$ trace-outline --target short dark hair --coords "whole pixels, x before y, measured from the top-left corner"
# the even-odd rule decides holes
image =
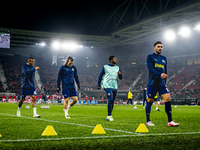
[[[109,57],[109,62],[111,62],[111,59],[112,61],[115,56],[114,57],[113,55]]]
[[[28,60],[33,59],[35,59],[33,57],[29,57]]]
[[[158,44],[162,44],[162,42],[161,41],[157,41],[154,45],[154,47]]]

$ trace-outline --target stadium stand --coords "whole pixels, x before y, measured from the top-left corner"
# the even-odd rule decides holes
[[[167,67],[171,69],[168,70],[169,79],[167,81],[167,85],[170,92],[172,98],[191,98],[193,97],[200,98],[199,91],[200,93],[200,65],[174,65],[172,64]],[[16,95],[19,95],[21,90],[21,71],[22,67],[27,60],[27,57],[20,56],[16,55],[14,56],[10,56],[0,55],[1,62],[6,78],[8,87],[7,91],[9,91],[12,93],[16,93]],[[119,90],[128,90],[130,87],[134,90],[138,90],[140,94],[142,89],[147,86],[148,71],[145,64],[139,67],[135,67],[131,66],[126,67],[124,66],[121,67],[123,74],[123,79],[118,81]],[[39,73],[43,85],[42,88],[47,95],[52,95],[56,93],[57,76],[60,66],[52,65],[47,63],[45,59],[40,57],[36,57],[35,65],[40,66]],[[89,66],[85,65],[85,67],[77,65],[78,72],[79,78],[81,85],[81,90],[86,92],[81,96],[85,97],[87,95],[87,91],[92,91],[96,90],[97,86],[98,77],[103,65],[99,64],[98,66],[92,65],[94,66]],[[6,92],[3,88],[3,84],[0,80],[0,92]],[[137,78],[141,73],[141,77],[133,87],[132,84]],[[101,93],[97,93],[93,92],[100,97],[105,96]],[[37,93],[40,94],[40,91],[36,82],[37,89]],[[137,92],[134,96],[135,97],[137,96]]]

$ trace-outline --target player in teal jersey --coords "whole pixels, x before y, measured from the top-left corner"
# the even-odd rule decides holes
[[[108,101],[108,115],[106,119],[108,121],[114,121],[113,117],[112,116],[112,111],[114,106],[114,102],[117,92],[118,87],[117,83],[118,79],[122,80],[122,73],[119,67],[119,66],[115,65],[117,64],[117,60],[115,56],[110,56],[109,58],[110,64],[104,66],[99,76],[98,81],[98,89],[100,90],[101,88],[105,90],[106,92],[107,97]]]

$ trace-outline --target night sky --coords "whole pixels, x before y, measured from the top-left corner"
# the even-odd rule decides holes
[[[0,8],[1,16],[0,27],[20,29],[28,30],[43,31],[64,33],[83,34],[93,34],[98,35],[100,28],[105,21],[114,10],[122,4],[126,0],[68,0],[66,1],[45,1],[47,2],[41,1],[40,3],[37,1],[29,1],[23,2],[15,1],[17,2],[6,1],[2,1]],[[148,0],[147,6],[152,15],[159,14],[159,0]],[[133,23],[134,5],[134,0],[130,6],[126,14],[123,18],[127,24]],[[167,10],[178,6],[177,1],[171,0],[168,5]],[[150,16],[144,8],[141,19]],[[138,11],[140,11],[143,5],[140,0],[138,0]],[[122,15],[123,12],[128,4],[128,3],[120,10],[119,14]],[[181,0],[181,5],[189,1],[187,0]],[[168,0],[162,0],[163,6]],[[108,29],[107,34],[111,33],[112,29]]]
[[[56,1],[49,2],[49,1],[45,3],[41,1],[41,3],[37,3],[34,1],[30,1],[26,3],[10,2],[13,5],[6,7],[1,7],[1,11],[3,15],[1,15],[1,20],[0,27],[14,28],[19,29],[31,30],[40,31],[59,32],[81,34],[95,34],[95,33],[99,27],[106,19],[124,0],[109,0],[109,3],[107,0],[95,1],[97,0],[89,1],[67,0],[69,1],[64,1],[60,2]]]

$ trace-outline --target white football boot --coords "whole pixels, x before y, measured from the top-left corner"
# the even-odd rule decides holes
[[[114,121],[113,117],[111,116],[107,116],[106,120],[109,121]]]
[[[156,126],[150,121],[145,124],[148,126]]]
[[[168,126],[171,126],[169,127],[174,126],[179,126],[179,123],[174,123],[176,122],[172,121],[168,123]]]
[[[40,118],[41,116],[37,114],[34,114],[33,117],[36,118]]]
[[[69,115],[66,115],[65,117],[66,119],[70,119]]]
[[[17,117],[21,117],[20,111],[17,111]]]

